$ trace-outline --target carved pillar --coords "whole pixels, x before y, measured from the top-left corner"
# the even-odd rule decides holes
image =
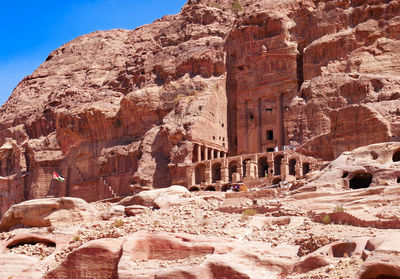
[[[248,113],[248,102],[246,99],[245,104],[245,116],[246,126],[245,124],[246,130],[246,135],[244,136],[246,144],[246,152],[248,152],[249,148],[249,140],[247,134],[248,136],[249,129],[248,116],[249,118]]]
[[[198,158],[197,162],[200,162],[201,160],[201,146],[199,145],[197,145],[197,160]]]
[[[283,109],[283,93],[279,93],[277,96],[276,102],[277,104],[277,118],[278,146],[279,150],[283,150],[283,148],[285,141],[284,136],[285,138],[284,132],[284,128]]]
[[[262,106],[261,98],[259,98],[258,101],[258,114],[259,124],[258,122],[259,130],[258,128],[259,134],[259,151],[260,153],[263,152],[262,147],[262,115]]]
[[[208,159],[208,147],[205,146],[204,149],[204,160],[207,161]]]
[[[206,184],[211,184],[212,182],[212,168],[211,161],[206,164],[205,176],[205,180]]]
[[[214,159],[214,149],[211,149],[211,159],[210,157],[211,160]]]

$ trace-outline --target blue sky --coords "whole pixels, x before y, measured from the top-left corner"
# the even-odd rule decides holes
[[[51,51],[72,40],[78,36],[98,30],[106,30],[118,28],[133,29],[141,25],[149,23],[165,15],[178,13],[187,0],[87,0],[59,1],[41,0],[37,1],[15,0],[0,0],[0,38],[2,38],[0,46],[0,106],[4,103],[17,85],[25,76],[31,74],[46,58]]]

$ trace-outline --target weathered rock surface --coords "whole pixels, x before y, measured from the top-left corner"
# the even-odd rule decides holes
[[[122,253],[121,248],[122,240],[112,239],[103,239],[99,240],[95,240],[83,245],[68,255],[67,259],[54,269],[46,273],[43,278],[49,279],[54,278],[66,279],[73,278],[101,278],[105,279],[112,278],[118,278],[117,273],[116,266]]]
[[[10,278],[33,279],[37,279],[42,278],[42,274],[38,268],[35,267],[39,264],[39,260],[34,258],[22,255],[12,255],[9,254],[5,255],[0,255],[0,267],[1,265],[0,273],[0,278]]]
[[[34,200],[26,201],[12,206],[4,215],[0,222],[0,231],[6,231],[16,225],[22,225],[32,227],[62,226],[63,225],[78,222],[94,221],[98,218],[96,210],[92,206],[81,199],[63,197],[65,198],[54,198]]]

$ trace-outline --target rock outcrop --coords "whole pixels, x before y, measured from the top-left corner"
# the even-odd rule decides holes
[[[61,226],[67,224],[72,224],[76,222],[94,221],[98,218],[96,210],[90,205],[82,199],[65,197],[63,198],[54,198],[30,200],[11,206],[1,219],[0,226],[0,231],[5,231],[17,225],[23,225],[31,227],[36,227]]]

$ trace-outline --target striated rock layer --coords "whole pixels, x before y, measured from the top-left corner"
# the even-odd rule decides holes
[[[336,158],[344,151],[373,143],[400,139],[400,16],[400,0],[347,1],[289,0],[268,1],[190,0],[179,15],[168,16],[134,30],[116,30],[96,32],[78,38],[53,51],[39,68],[20,82],[8,100],[0,109],[0,215],[13,204],[29,199],[50,196],[70,196],[92,201],[131,193],[130,185],[161,187],[186,183],[186,172],[193,160],[194,142],[233,155],[244,153],[264,152],[276,146],[295,145],[305,154],[328,160]],[[64,183],[51,180],[54,169],[67,179]]]

